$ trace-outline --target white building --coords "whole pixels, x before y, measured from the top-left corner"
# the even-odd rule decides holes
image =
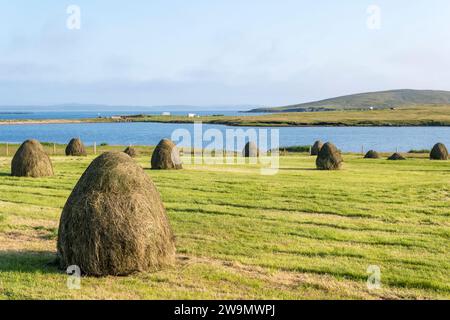
[[[188,118],[192,118],[196,117],[196,114],[194,113],[188,113]]]
[[[162,112],[162,116],[169,116],[172,114],[169,112]]]

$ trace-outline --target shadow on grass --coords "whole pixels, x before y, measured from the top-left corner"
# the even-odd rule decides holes
[[[20,251],[9,250],[5,251],[0,251],[0,272],[24,272],[39,273],[50,274],[61,273],[56,263],[56,256],[55,252],[47,251]]]
[[[6,177],[6,176],[10,177],[12,175],[10,173],[4,172],[0,172],[0,177]]]
[[[307,168],[291,167],[282,167],[278,169],[281,171],[317,171],[317,169],[315,168]]]
[[[449,173],[450,171],[450,169],[417,169],[405,168],[401,168],[403,169],[399,169],[396,171],[407,172],[424,172],[441,173]]]

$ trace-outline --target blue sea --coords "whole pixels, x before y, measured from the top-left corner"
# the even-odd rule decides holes
[[[296,127],[264,128],[253,128],[256,130],[267,129],[270,138],[270,130],[279,130],[279,146],[310,145],[316,140],[331,141],[345,152],[357,152],[370,149],[387,152],[398,150],[404,152],[414,149],[430,149],[438,141],[450,146],[450,127]],[[178,129],[185,129],[193,135],[194,124],[137,123],[80,123],[78,124],[41,124],[19,125],[0,125],[0,142],[20,143],[27,139],[34,138],[44,142],[67,143],[72,137],[79,137],[88,145],[95,143],[107,143],[111,145],[155,145],[163,138],[171,138],[174,131]],[[88,118],[99,116],[99,112],[41,112],[43,113],[0,114],[0,119],[67,119]],[[236,127],[205,124],[203,128],[203,132],[209,129],[217,129],[225,135],[227,129],[253,129],[249,127]],[[193,113],[201,114],[246,115],[235,111],[198,111]],[[133,112],[100,112],[100,116],[108,116],[120,114],[133,114]],[[188,114],[184,112],[172,112],[172,114]],[[156,111],[152,114],[162,114]],[[143,112],[135,112],[136,115]]]

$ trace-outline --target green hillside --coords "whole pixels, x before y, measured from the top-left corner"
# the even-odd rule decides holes
[[[261,108],[250,110],[253,112],[288,112],[311,111],[329,111],[339,109],[356,109],[367,108],[382,109],[394,107],[417,105],[440,104],[450,104],[450,91],[418,90],[402,89],[404,90],[397,90],[363,93],[344,96],[306,103],[279,107],[267,108]]]

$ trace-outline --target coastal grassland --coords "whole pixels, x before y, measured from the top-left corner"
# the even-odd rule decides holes
[[[228,125],[231,126],[275,126],[279,127],[294,126],[450,126],[450,105],[412,105],[399,107],[394,110],[388,109],[370,110],[367,108],[363,110],[346,109],[333,111],[303,112],[287,112],[279,113],[232,116],[215,115],[190,118],[185,115],[136,115],[130,116],[124,115],[120,118],[65,119],[33,120],[34,119],[16,120],[0,120],[0,125],[17,124],[40,124],[63,123],[99,123],[122,122],[148,122],[171,123],[192,123],[196,121],[200,121],[204,123]]]
[[[161,194],[176,236],[177,248],[177,261],[175,266],[159,272],[138,274],[126,277],[82,277],[80,290],[67,290],[67,277],[54,266],[57,227],[62,207],[76,182],[93,157],[84,158],[52,156],[56,175],[50,178],[30,179],[9,177],[10,157],[0,156],[0,299],[66,298],[71,299],[217,299],[259,298],[264,299],[411,299],[450,298],[450,162],[416,158],[403,161],[365,160],[359,155],[344,155],[344,170],[331,172],[315,170],[314,158],[301,154],[282,156],[278,175],[260,176],[259,166],[251,164],[209,165],[185,165],[181,171],[149,171],[150,154],[146,153],[137,159],[156,184]],[[381,290],[369,290],[366,285],[368,265],[378,265],[381,269]]]
[[[434,106],[414,106],[397,108],[394,110],[389,109],[375,110],[346,110],[315,112],[300,112],[278,113],[251,116],[247,115],[239,116],[204,116],[197,118],[190,118],[179,116],[146,116],[127,118],[131,121],[174,122],[189,123],[195,120],[205,123],[230,125],[237,126],[450,126],[450,105],[438,105]]]

